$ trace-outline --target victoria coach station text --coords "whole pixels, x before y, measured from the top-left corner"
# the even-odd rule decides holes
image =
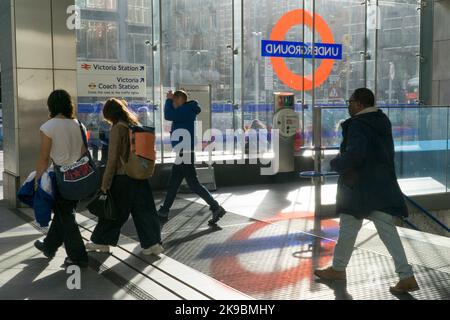
[[[139,89],[141,84],[145,83],[145,79],[143,78],[135,78],[121,77],[117,77],[116,79],[118,83],[117,84],[107,83],[99,83],[98,85],[98,89],[103,90],[135,90]]]
[[[297,42],[282,41],[262,40],[262,56],[267,57],[303,58],[329,59],[338,60],[342,60],[342,44],[335,44],[317,43],[313,45],[311,43]]]

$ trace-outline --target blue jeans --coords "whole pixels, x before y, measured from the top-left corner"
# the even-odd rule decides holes
[[[205,201],[209,205],[211,210],[213,211],[217,210],[220,206],[218,202],[213,198],[211,194],[204,186],[200,184],[194,164],[195,162],[194,155],[192,152],[191,161],[192,162],[188,163],[174,164],[172,168],[171,176],[169,181],[168,190],[164,203],[161,209],[164,212],[168,212],[172,206],[175,200],[178,191],[183,179],[185,179],[190,189]]]

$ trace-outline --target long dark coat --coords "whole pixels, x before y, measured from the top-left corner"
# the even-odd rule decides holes
[[[399,186],[395,172],[394,156],[395,156],[391,122],[383,112],[379,111],[362,114],[349,119],[342,124],[343,136],[343,141],[340,148],[340,154],[331,161],[331,169],[339,173],[336,209],[338,214],[348,214],[360,219],[366,218],[374,211],[381,211],[397,217],[408,217],[408,211],[403,194]]]

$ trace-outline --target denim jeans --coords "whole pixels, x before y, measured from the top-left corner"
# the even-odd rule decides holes
[[[147,249],[154,245],[161,243],[161,231],[159,219],[157,214],[152,191],[150,184],[148,180],[136,180],[124,175],[119,175],[114,177],[111,189],[111,193],[116,209],[117,219],[113,221],[110,220],[100,219],[91,237],[91,241],[97,244],[104,245],[117,246],[123,225],[127,222],[131,214],[133,219],[139,240],[142,248]]]
[[[409,278],[414,275],[412,267],[408,262],[401,240],[395,225],[395,218],[392,216],[383,212],[375,211],[367,218],[373,222],[382,241],[388,250],[394,261],[395,269],[401,280]],[[335,248],[333,262],[333,268],[337,271],[345,271],[352,255],[357,236],[364,222],[350,215],[340,214],[340,231],[338,241]]]
[[[210,207],[211,211],[217,210],[220,206],[218,202],[213,198],[211,194],[204,186],[200,184],[194,164],[195,160],[194,154],[192,152],[191,157],[191,162],[189,163],[174,164],[172,168],[171,176],[169,182],[167,194],[164,203],[162,207],[162,211],[168,212],[172,206],[175,200],[178,191],[183,179],[185,179],[190,189],[205,201]]]
[[[87,261],[88,257],[86,251],[75,216],[75,210],[77,203],[76,201],[72,201],[66,200],[57,195],[54,207],[54,215],[50,225],[50,227],[44,242],[45,247],[51,252],[55,252],[64,244],[67,255],[72,261]]]

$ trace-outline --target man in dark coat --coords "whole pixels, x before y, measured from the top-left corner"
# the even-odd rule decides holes
[[[391,287],[391,293],[400,294],[419,290],[412,268],[408,263],[405,252],[395,225],[396,218],[408,216],[406,204],[395,173],[394,157],[395,153],[392,132],[391,123],[387,116],[375,106],[374,94],[368,89],[364,88],[355,91],[348,103],[351,118],[342,124],[343,138],[339,155],[330,162],[331,169],[339,174],[336,208],[340,218],[340,234],[335,249],[332,267],[322,270],[316,270],[314,275],[327,280],[346,280],[346,269],[352,254],[358,233],[362,227],[363,219],[368,219],[373,221],[381,239],[394,259],[396,270],[401,280],[395,287]]]

